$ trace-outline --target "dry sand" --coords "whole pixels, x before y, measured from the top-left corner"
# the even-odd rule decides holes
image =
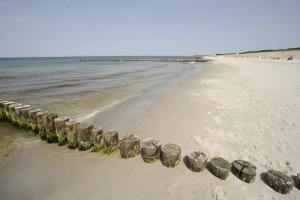
[[[223,181],[213,176],[207,170],[201,173],[194,173],[188,170],[182,163],[175,168],[166,168],[159,161],[152,164],[145,164],[139,156],[132,159],[124,160],[120,159],[118,155],[110,156],[105,156],[94,153],[72,151],[65,148],[47,144],[41,141],[23,148],[16,153],[6,162],[0,165],[0,199],[131,199],[205,199],[239,200],[244,199],[299,199],[300,191],[295,187],[290,194],[281,195],[270,188],[261,180],[259,174],[264,171],[271,168],[285,171],[290,175],[300,173],[300,148],[299,144],[300,130],[300,64],[295,63],[231,58],[222,57],[204,65],[202,71],[190,76],[163,93],[158,101],[148,107],[142,112],[133,110],[138,114],[124,114],[115,121],[115,125],[122,133],[129,132],[136,134],[142,137],[157,137],[163,143],[175,143],[182,146],[182,156],[191,150],[198,149],[203,151],[211,158],[215,156],[221,156],[231,161],[238,159],[244,159],[253,162],[258,168],[258,175],[254,184],[248,184],[241,181],[231,174],[227,180]]]
[[[238,54],[232,54],[225,56],[228,57],[236,57],[253,58],[270,59],[278,59],[285,60],[291,56],[292,56],[294,60],[300,60],[300,51],[298,50],[290,50],[288,51],[281,51],[263,52],[252,53]]]

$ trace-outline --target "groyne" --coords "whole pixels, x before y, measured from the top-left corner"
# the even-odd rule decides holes
[[[101,152],[106,154],[110,154],[114,152],[119,152],[122,159],[128,159],[140,155],[142,159],[146,164],[160,160],[163,166],[173,168],[180,164],[182,159],[181,150],[181,146],[174,144],[161,144],[158,139],[152,138],[147,138],[141,141],[139,137],[135,135],[126,135],[120,139],[118,132],[114,130],[105,131],[101,128],[96,128],[91,124],[80,123],[70,119],[65,116],[58,116],[57,114],[44,110],[35,108],[29,105],[0,99],[0,120],[5,121],[21,128],[29,130],[39,135],[41,139],[50,143],[56,143],[60,146],[66,146],[70,149],[77,149],[81,151]],[[205,153],[196,150],[191,152],[183,157],[183,162],[188,169],[196,173],[200,173],[206,169],[210,171],[215,176],[224,181],[232,174],[245,183],[254,183],[257,176],[257,168],[254,164],[244,160],[235,160],[232,162],[220,157],[216,157],[209,160]],[[268,170],[260,175],[263,181],[273,189],[279,193],[286,194],[290,192],[294,186],[300,188],[300,173],[295,176],[290,176],[278,170]]]
[[[211,60],[207,59],[206,59],[202,56],[164,56],[166,57],[152,58],[129,58],[131,57],[125,58],[118,58],[113,57],[105,58],[98,59],[100,58],[84,58],[80,59],[81,62],[88,61],[103,61],[122,62],[135,62],[139,61],[156,62],[179,62],[183,63],[198,62],[196,63],[203,62],[207,62]]]

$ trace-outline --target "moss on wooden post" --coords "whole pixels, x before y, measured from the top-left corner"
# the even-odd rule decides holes
[[[48,111],[42,111],[37,113],[36,112],[37,122],[39,135],[42,140],[46,140],[47,138],[46,134],[45,125],[44,121],[43,116],[48,114]]]
[[[9,110],[9,106],[12,104],[15,104],[15,102],[5,102],[7,103],[3,103],[4,107],[5,116],[6,120],[10,121],[11,119]]]
[[[29,120],[29,127],[33,132],[38,133],[38,124],[37,113],[41,112],[43,110],[41,109],[32,109],[31,111],[30,109],[28,114]]]
[[[43,116],[43,120],[45,128],[46,139],[48,143],[57,143],[58,141],[55,130],[55,124],[54,120],[58,117],[58,115],[54,113],[49,113]]]
[[[77,132],[77,128],[80,123],[77,122],[73,120],[71,120],[66,122],[66,134],[68,142],[68,148],[70,149],[74,149],[78,147],[78,141]]]
[[[65,145],[67,143],[66,130],[66,122],[70,120],[69,119],[68,117],[59,117],[54,120],[55,124],[55,128],[56,134],[58,141],[58,145],[61,146]]]
[[[2,121],[6,120],[6,116],[5,111],[4,103],[8,103],[6,102],[8,101],[2,100],[0,102],[0,120]]]

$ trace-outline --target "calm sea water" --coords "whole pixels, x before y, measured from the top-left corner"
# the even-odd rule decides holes
[[[102,107],[143,93],[160,86],[180,77],[196,68],[196,64],[188,64],[169,62],[160,62],[160,57],[67,57],[65,58],[22,58],[0,59],[0,98],[26,103],[41,107],[54,107],[55,103],[60,111],[65,108],[67,114],[73,111],[65,105],[69,102],[73,107],[81,105],[85,102],[90,105],[91,109]],[[153,61],[123,61],[128,59],[150,59]],[[81,110],[89,110],[88,105],[84,105]],[[121,61],[107,61],[111,59],[116,59]],[[79,61],[82,60],[90,60],[90,59],[98,61]],[[77,116],[81,113],[77,113]]]
[[[46,109],[55,112],[60,115],[65,115],[78,121],[91,120],[95,125],[102,124],[109,126],[115,125],[109,119],[114,119],[128,111],[127,104],[139,110],[144,105],[143,102],[148,101],[154,96],[158,96],[160,92],[173,83],[199,68],[199,64],[188,63],[160,62],[160,57],[114,57],[112,58],[121,61],[107,61],[113,57],[69,57],[67,58],[28,58],[0,59],[0,99],[9,100],[32,105],[33,107]],[[14,127],[5,123],[0,123],[0,161],[18,147],[31,142],[32,138],[29,132]],[[150,59],[153,61],[123,61],[128,59],[135,60],[146,59]],[[98,61],[79,61],[82,59],[93,59]]]

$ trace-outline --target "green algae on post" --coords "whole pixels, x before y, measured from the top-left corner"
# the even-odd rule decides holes
[[[32,109],[31,111],[30,109],[28,114],[29,120],[29,127],[33,132],[37,133],[38,131],[38,124],[37,117],[37,113],[43,111],[40,109]]]
[[[48,111],[43,111],[36,113],[37,121],[37,123],[39,135],[42,140],[46,140],[47,138],[46,134],[45,125],[43,118],[43,116],[48,114]]]
[[[82,125],[79,125],[77,130],[78,138],[78,147],[80,151],[84,151],[87,150],[92,147],[91,138],[93,127],[93,125],[86,125],[80,124]]]
[[[55,130],[55,124],[54,120],[58,117],[58,115],[54,113],[49,113],[45,115],[43,115],[43,122],[45,127],[45,131],[46,139],[48,143],[57,143],[58,141]]]
[[[61,146],[65,145],[67,143],[66,130],[66,122],[70,120],[69,119],[68,117],[59,117],[54,120],[55,126],[55,130],[58,141],[58,145]]]
[[[77,122],[73,120],[71,120],[66,122],[66,134],[68,142],[68,148],[71,149],[75,149],[79,146],[78,145],[77,128],[80,123]]]

